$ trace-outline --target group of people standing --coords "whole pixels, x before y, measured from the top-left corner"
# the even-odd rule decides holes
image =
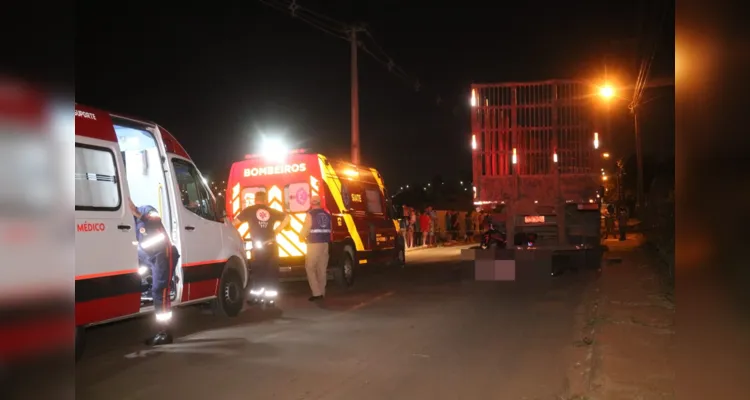
[[[443,216],[444,220],[444,229],[440,226],[437,212],[430,205],[421,210],[404,205],[403,210],[403,216],[400,221],[401,229],[407,248],[437,245],[439,235],[445,242],[453,242],[461,240],[470,241],[481,228],[482,218],[480,214],[471,210],[464,214],[463,231],[461,225],[461,217],[459,212],[454,210],[447,210]]]
[[[627,228],[629,217],[628,209],[624,206],[620,206],[617,210],[613,204],[609,204],[603,211],[605,223],[605,230],[603,234],[604,239],[607,239],[610,235],[615,236],[615,221],[617,221],[618,230],[620,241],[626,241]]]

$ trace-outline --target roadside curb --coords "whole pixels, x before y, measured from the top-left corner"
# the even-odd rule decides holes
[[[566,390],[565,399],[589,399],[588,394],[591,392],[595,366],[595,347],[596,335],[595,322],[597,318],[600,299],[600,292],[599,279],[601,275],[601,266],[596,272],[596,277],[585,288],[582,300],[576,308],[574,320],[574,334],[571,344],[567,350],[569,363],[566,376]]]
[[[471,246],[469,245],[474,246],[480,244],[477,242],[471,242],[467,243],[458,243],[450,245],[444,246],[446,245],[437,246],[425,247],[407,248],[405,253],[409,253],[421,251],[432,249],[447,248],[456,247]]]
[[[642,236],[614,245],[614,251],[604,258],[595,280],[587,286],[580,305],[576,310],[574,343],[571,347],[567,378],[567,399],[638,398],[651,398],[655,395],[672,398],[674,381],[671,357],[674,341],[674,304],[664,297],[653,263],[658,261],[644,253]]]

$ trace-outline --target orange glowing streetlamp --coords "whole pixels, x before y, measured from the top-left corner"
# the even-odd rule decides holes
[[[605,84],[599,88],[599,96],[606,100],[608,100],[614,97],[615,92],[614,88],[610,85],[609,84]]]

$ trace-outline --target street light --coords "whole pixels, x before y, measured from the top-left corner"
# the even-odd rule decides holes
[[[602,154],[603,158],[609,158],[610,156],[610,154],[606,152]]]
[[[607,99],[611,99],[614,95],[614,89],[611,85],[607,84],[605,84],[599,88],[599,94],[602,98]]]

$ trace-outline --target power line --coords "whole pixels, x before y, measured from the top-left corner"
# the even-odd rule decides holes
[[[353,24],[349,24],[299,5],[296,0],[287,1],[281,0],[258,0],[263,4],[282,12],[287,13],[292,17],[301,20],[314,28],[337,38],[351,42],[351,37],[350,33],[352,29],[360,29],[368,40],[370,46],[362,40],[357,39],[357,48],[368,54],[371,58],[385,67],[387,71],[406,83],[417,92],[424,92],[423,84],[418,78],[406,73],[402,67],[394,62],[394,60],[375,39],[370,29],[366,26],[358,27]],[[441,105],[443,97],[436,94],[436,104]]]
[[[663,30],[664,24],[669,13],[668,11],[670,3],[670,0],[664,0],[662,4],[663,6],[659,21],[656,26],[652,31],[654,36],[651,48],[650,56],[642,60],[641,65],[635,87],[633,98],[629,106],[631,110],[640,105],[641,100],[646,88],[653,62],[659,46],[659,35]]]
[[[332,36],[348,41],[349,37],[346,33],[346,28],[348,25],[334,19],[312,11],[299,5],[294,1],[258,0],[263,4],[282,12],[289,13],[293,18],[298,19],[306,23],[310,26]]]

